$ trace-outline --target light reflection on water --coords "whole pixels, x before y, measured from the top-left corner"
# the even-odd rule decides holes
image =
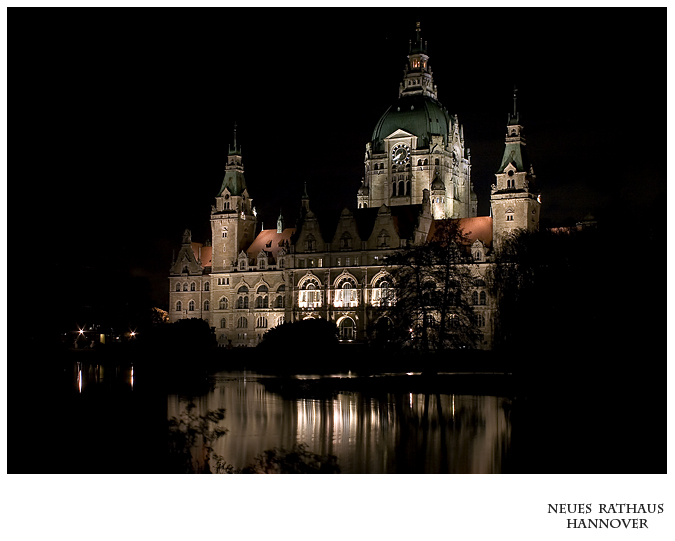
[[[115,383],[119,383],[123,385],[129,385],[132,392],[134,387],[134,371],[133,366],[125,366],[113,365],[107,367],[103,364],[83,362],[77,362],[72,365],[75,372],[74,378],[76,390],[81,394],[87,387],[107,383],[111,384]]]
[[[215,378],[215,388],[207,395],[193,399],[198,415],[220,408],[226,408],[225,418],[220,424],[229,432],[215,443],[214,452],[237,468],[251,464],[264,450],[279,447],[290,449],[296,443],[306,443],[312,453],[337,455],[342,473],[500,473],[505,452],[510,448],[511,427],[507,413],[510,399],[490,396],[432,395],[409,393],[382,393],[367,396],[359,392],[337,394],[330,398],[287,398],[265,390],[260,378],[253,374],[218,373]],[[168,417],[179,417],[188,400],[171,394],[168,398]]]

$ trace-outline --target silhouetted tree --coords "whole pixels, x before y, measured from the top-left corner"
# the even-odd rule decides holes
[[[472,305],[469,301],[469,293],[475,283],[469,266],[472,262],[468,238],[460,229],[457,221],[438,222],[434,240],[406,248],[389,257],[386,261],[395,282],[395,301],[388,312],[401,338],[410,336],[411,331],[421,350],[425,352],[450,348],[473,347],[478,337]]]

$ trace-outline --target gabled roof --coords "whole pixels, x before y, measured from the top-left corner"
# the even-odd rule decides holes
[[[277,233],[277,229],[270,229],[261,231],[247,250],[247,254],[249,258],[253,259],[257,258],[258,254],[263,251],[270,255],[276,260],[278,252],[282,244],[288,243],[290,245],[291,236],[295,233],[295,228],[285,228],[282,233]]]
[[[427,241],[431,241],[435,240],[436,233],[441,222],[459,222],[459,227],[462,232],[467,235],[468,245],[473,244],[477,239],[482,241],[488,247],[492,245],[493,225],[493,221],[492,217],[486,216],[481,217],[466,218],[447,220],[434,220],[429,230]]]
[[[419,215],[422,211],[422,204],[415,205],[404,205],[387,207],[390,212],[392,217],[392,221],[397,233],[401,239],[408,239],[412,237],[419,220]],[[380,208],[363,208],[359,209],[354,209],[353,214],[359,235],[364,240],[369,239],[373,231],[376,219],[379,213]]]

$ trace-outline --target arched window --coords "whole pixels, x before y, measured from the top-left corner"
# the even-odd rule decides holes
[[[417,164],[417,166],[422,166],[422,160],[420,159],[418,159]]]
[[[174,289],[178,292],[182,291],[181,290],[181,285],[180,283],[176,283],[176,288]]]
[[[183,291],[188,291],[188,285],[189,284],[185,283],[183,285]]]
[[[316,248],[316,242],[315,238],[312,234],[308,234],[305,241],[305,245],[306,251],[310,252],[315,250]]]
[[[346,230],[341,237],[340,242],[340,248],[344,250],[351,249],[352,245],[352,238],[348,231],[347,233]]]
[[[486,324],[485,318],[483,314],[476,314],[475,317],[475,323],[477,327],[485,327],[485,322]]]
[[[378,247],[383,248],[389,247],[389,236],[386,230],[382,230],[378,236]]]
[[[210,307],[210,303],[209,300],[206,300],[205,299],[203,307],[204,306],[203,310],[205,311],[209,311]]]
[[[247,286],[241,286],[238,290],[238,294],[248,294],[249,292],[249,290]]]
[[[392,306],[394,299],[394,291],[390,286],[390,281],[386,276],[377,280],[373,286],[371,303],[376,306]]]
[[[392,183],[392,197],[396,197],[397,195],[397,189],[396,191],[397,184],[395,180]]]
[[[316,308],[321,306],[321,294],[318,281],[312,277],[303,283],[299,296],[299,307],[304,308]]]
[[[480,300],[479,304],[482,305],[486,305],[486,293],[485,291],[481,291],[480,294]]]
[[[478,305],[479,303],[479,298],[478,291],[473,291],[472,294],[472,304],[474,305]]]
[[[220,328],[226,328],[227,326],[227,320],[226,318],[222,318],[220,322]]]
[[[282,295],[278,295],[275,302],[275,307],[278,308],[284,308],[285,306],[285,297]]]
[[[407,180],[406,183],[406,189],[405,194],[406,196],[410,196],[410,191],[411,185],[410,180]]]
[[[358,305],[358,291],[355,283],[353,283],[351,278],[347,277],[342,280],[337,286],[335,291],[334,306],[339,307],[353,307]]]
[[[269,301],[267,295],[263,296],[259,296],[256,298],[256,302],[255,307],[258,308],[268,308]]]
[[[237,322],[237,328],[247,328],[248,326],[248,322],[246,317],[240,317]]]
[[[256,327],[257,328],[267,328],[268,324],[268,321],[266,317],[262,317],[262,316],[257,318]]]
[[[423,165],[426,165],[424,166],[428,165],[428,159],[425,159],[423,163]]]
[[[440,163],[439,158],[435,158],[435,160],[434,164],[436,165],[440,165]]]
[[[194,311],[195,307],[195,303],[192,299],[190,302],[189,300],[188,309],[190,311]]]
[[[341,340],[353,340],[355,337],[355,324],[353,320],[349,317],[345,317],[340,323],[339,327],[340,337]]]
[[[222,297],[219,301],[219,308],[220,310],[224,310],[228,308],[228,301],[226,297]]]
[[[210,282],[205,282],[204,285],[204,291],[209,291],[210,289]]]
[[[400,180],[398,184],[398,192],[399,196],[403,196],[405,193],[405,188],[404,181]]]
[[[190,285],[190,291],[194,292],[195,290],[196,292],[196,286],[195,282],[192,282]]]
[[[176,311],[181,312],[182,310],[182,305],[181,301],[177,301],[176,306]]]

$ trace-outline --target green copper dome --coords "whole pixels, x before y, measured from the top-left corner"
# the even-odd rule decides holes
[[[404,130],[418,137],[417,148],[428,148],[431,141],[431,135],[442,135],[447,143],[447,136],[452,126],[452,119],[443,106],[436,100],[428,96],[418,95],[402,97],[387,110],[377,123],[372,136],[373,152],[384,152],[384,145],[383,140],[398,129]]]

